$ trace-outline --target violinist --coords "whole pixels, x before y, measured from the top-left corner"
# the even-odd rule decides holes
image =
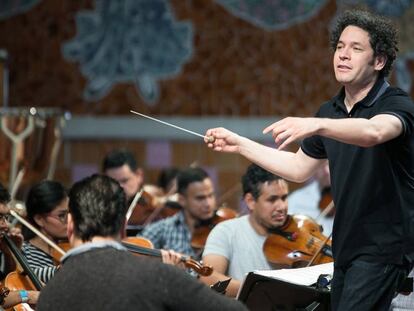
[[[288,186],[286,181],[254,164],[251,164],[242,178],[243,198],[249,209],[249,214],[233,219],[222,222],[215,226],[208,237],[203,254],[203,262],[213,267],[213,274],[208,277],[202,277],[201,280],[207,284],[213,284],[221,280],[232,278],[227,290],[226,295],[235,296],[246,273],[256,270],[272,269],[263,251],[263,246],[268,234],[268,230],[283,226],[287,220],[288,210]]]
[[[0,283],[0,308],[9,308],[23,302],[27,302],[31,304],[36,304],[39,293],[38,291],[27,290],[23,289],[14,291],[11,291],[6,288]],[[7,205],[10,200],[10,195],[0,182],[0,234],[9,234],[12,239],[19,248],[23,241],[23,237],[19,231],[14,231],[14,233],[10,233],[8,220],[9,216],[9,208]],[[2,270],[2,280],[9,273],[15,270],[16,265],[9,249],[2,239],[0,242],[0,263]]]
[[[37,229],[48,238],[56,243],[67,240],[67,228],[68,198],[67,193],[63,185],[56,181],[44,180],[34,185],[29,191],[26,201],[27,220]],[[57,269],[56,262],[53,257],[52,248],[39,236],[24,228],[24,233],[26,240],[23,245],[22,251],[34,273],[42,282],[47,283],[53,276]]]
[[[104,174],[118,181],[121,186],[124,190],[127,198],[128,203],[130,203],[135,195],[144,185],[144,172],[142,168],[138,166],[138,164],[133,153],[128,150],[124,149],[118,149],[112,151],[106,155],[103,161],[102,168]]]
[[[55,310],[65,311],[74,310],[155,310],[198,310],[203,311],[212,310],[247,310],[240,302],[229,299],[215,292],[177,268],[142,256],[135,256],[128,252],[120,242],[125,235],[125,219],[127,208],[125,193],[117,182],[108,176],[94,175],[75,183],[69,193],[68,235],[70,243],[73,247],[63,258],[61,269],[42,291],[37,308],[38,311]]]
[[[102,168],[104,174],[118,181],[125,192],[127,197],[127,201],[130,206],[136,196],[141,190],[145,191],[140,195],[140,198],[134,207],[128,223],[130,231],[135,233],[140,232],[147,223],[157,220],[163,217],[164,205],[163,207],[164,201],[160,198],[163,194],[162,189],[154,185],[144,184],[144,171],[138,164],[133,153],[125,149],[116,149],[107,154],[104,158]]]
[[[203,169],[196,167],[190,167],[180,171],[177,177],[177,181],[178,203],[182,206],[182,210],[175,215],[151,224],[143,230],[142,236],[152,241],[156,249],[157,248],[171,249],[198,259],[200,255],[195,252],[191,245],[192,234],[199,223],[211,219],[215,213],[216,209],[216,201],[214,187],[212,181],[208,175]]]
[[[332,232],[334,217],[334,208],[324,216],[324,208],[327,208],[332,200],[330,186],[329,163],[326,161],[314,174],[314,176],[307,182],[305,186],[290,193],[288,197],[289,206],[289,210],[291,214],[307,215],[316,220],[318,224],[322,226],[324,235],[330,235]]]

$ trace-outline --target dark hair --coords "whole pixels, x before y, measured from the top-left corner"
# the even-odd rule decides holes
[[[35,224],[34,219],[34,215],[45,214],[52,212],[67,196],[67,192],[62,184],[56,181],[45,180],[36,184],[30,189],[26,200],[26,204],[27,218],[31,223]]]
[[[282,178],[266,170],[255,164],[250,164],[245,173],[242,177],[243,195],[245,195],[250,192],[256,201],[260,197],[261,187],[264,183],[282,179]]]
[[[30,223],[37,227],[39,227],[34,220],[36,215],[41,215],[46,214],[51,212],[68,196],[66,190],[62,184],[56,181],[45,180],[38,183],[31,187],[27,196],[26,202],[26,206],[27,218]],[[25,239],[32,239],[35,235],[29,230],[23,227],[23,234],[25,237]]]
[[[162,170],[158,177],[157,181],[157,185],[165,191],[168,191],[171,186],[173,180],[176,178],[180,171],[178,168],[172,167],[171,168],[167,168]]]
[[[0,183],[0,203],[5,204],[7,204],[10,200],[11,198],[9,193],[7,189]]]
[[[201,182],[205,180],[205,179],[209,177],[206,171],[205,172],[202,168],[196,167],[191,167],[180,171],[178,175],[177,176],[177,192],[181,194],[184,194],[190,184],[196,182]]]
[[[113,237],[119,234],[126,217],[127,207],[125,194],[118,182],[108,176],[95,174],[74,184],[69,193],[69,210],[72,216],[74,224],[75,235],[84,241],[90,241],[94,236]]]
[[[374,57],[381,56],[386,56],[386,64],[380,72],[380,75],[384,77],[388,76],[397,53],[398,49],[397,31],[392,22],[384,17],[366,11],[356,10],[344,12],[338,19],[335,26],[331,32],[331,46],[335,51],[339,40],[339,39],[344,29],[350,25],[358,27],[368,32],[371,46],[374,51]]]
[[[102,168],[104,173],[107,169],[118,168],[124,165],[128,165],[132,171],[136,171],[138,169],[138,165],[134,155],[133,153],[125,149],[121,149],[117,150],[114,150],[107,154],[104,159]]]

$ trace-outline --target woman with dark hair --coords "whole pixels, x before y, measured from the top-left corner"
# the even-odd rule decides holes
[[[37,184],[30,189],[26,202],[27,217],[28,221],[47,237],[53,241],[59,241],[67,238],[67,234],[66,230],[67,226],[68,202],[67,192],[61,183],[54,181],[46,180]],[[46,283],[54,274],[57,268],[54,264],[53,258],[51,254],[51,248],[44,240],[28,230],[24,230],[25,241],[22,250],[27,259],[30,266],[41,281]]]

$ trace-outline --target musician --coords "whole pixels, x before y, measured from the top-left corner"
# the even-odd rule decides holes
[[[178,203],[182,206],[182,210],[173,216],[164,219],[149,225],[142,231],[142,236],[151,240],[156,248],[171,249],[183,254],[190,255],[196,258],[200,257],[200,254],[196,254],[191,245],[192,233],[200,223],[209,219],[214,215],[217,208],[214,187],[212,181],[208,175],[202,168],[196,167],[197,168],[190,167],[179,172],[177,176],[177,181]]]
[[[286,223],[288,212],[288,186],[286,181],[254,164],[250,164],[242,178],[243,196],[250,213],[246,215],[219,223],[213,229],[208,237],[203,254],[203,263],[213,267],[213,274],[208,277],[201,277],[202,281],[210,285],[225,279],[232,278],[227,290],[226,295],[235,296],[246,273],[256,270],[272,269],[263,252],[263,245],[267,237],[269,228],[278,228]]]
[[[156,260],[141,256],[135,256],[128,252],[119,242],[124,235],[125,217],[127,209],[126,200],[124,192],[117,182],[109,177],[101,175],[94,175],[75,183],[69,193],[68,237],[73,248],[64,256],[62,268],[42,291],[37,308],[38,311],[53,310],[63,311],[68,310],[157,310],[247,310],[240,302],[229,299],[215,292],[182,271],[172,266],[163,264]]]
[[[272,124],[264,129],[264,133],[271,132],[279,148],[275,149],[261,145],[222,128],[207,130],[209,147],[219,151],[240,153],[261,166],[291,181],[302,182],[309,178],[325,161],[329,160],[333,196],[336,209],[333,237],[334,274],[332,284],[332,309],[341,311],[352,310],[387,310],[396,290],[410,269],[414,256],[414,209],[414,104],[404,91],[390,86],[386,80],[397,52],[397,39],[395,27],[387,19],[362,11],[347,11],[338,18],[332,32],[331,43],[334,50],[333,63],[336,80],[343,86],[339,94],[321,106],[315,118],[286,118]],[[282,150],[295,140],[302,140],[300,149],[295,153]]]
[[[44,180],[34,185],[29,191],[26,201],[27,220],[37,229],[52,241],[56,243],[67,239],[67,227],[68,199],[67,192],[62,184],[56,181]],[[30,266],[35,274],[42,282],[47,283],[53,276],[57,269],[56,262],[53,257],[51,246],[40,237],[36,235],[31,231],[24,228],[24,233],[26,240],[23,245],[23,252]]]
[[[104,174],[118,181],[125,192],[128,202],[132,201],[132,200],[135,195],[144,185],[144,173],[143,169],[138,166],[137,162],[133,153],[128,150],[124,149],[118,149],[112,151],[106,155],[103,161],[102,169]]]
[[[32,304],[36,304],[39,293],[38,291],[29,291],[22,289],[15,291],[2,291],[3,295],[0,295],[0,308],[9,308],[18,304],[24,301]],[[0,183],[0,234],[9,234],[9,208],[7,205],[10,200],[10,195],[6,188]],[[5,278],[7,274],[15,270],[16,266],[11,253],[9,249],[4,241],[0,241],[0,264],[2,268],[2,274],[1,279]],[[18,247],[20,247],[23,241],[23,237],[18,229],[11,234],[11,238]],[[5,287],[0,284],[1,288]]]
[[[130,151],[123,149],[118,150],[114,150],[107,154],[103,161],[103,170],[104,174],[118,181],[126,193],[128,205],[132,203],[135,196],[139,194],[140,190],[144,190],[146,195],[142,194],[141,197],[145,203],[132,206],[132,213],[129,220],[129,224],[133,226],[130,228],[131,232],[135,230],[134,234],[141,231],[146,222],[151,222],[162,218],[162,212],[165,202],[162,189],[154,185],[144,184],[144,173],[143,169],[139,167],[134,156]]]

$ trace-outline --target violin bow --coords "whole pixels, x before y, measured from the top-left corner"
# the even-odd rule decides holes
[[[324,210],[320,213],[316,219],[317,223],[321,218],[323,218],[328,214],[331,212],[331,211],[335,206],[333,199]]]
[[[331,237],[332,236],[332,232],[331,234],[329,234],[321,244],[311,259],[306,266],[307,267],[308,267],[312,266],[314,262],[317,257],[321,252],[323,248],[327,243]]]
[[[58,252],[63,255],[67,253],[57,245],[51,240],[22,217],[15,211],[11,209],[10,210],[10,214],[29,229],[43,240],[50,246],[56,250]]]
[[[130,205],[126,214],[126,220],[129,221],[129,217],[130,218],[135,207],[138,201],[141,197],[143,193],[144,189],[142,187],[141,190],[136,193],[133,200]]]

